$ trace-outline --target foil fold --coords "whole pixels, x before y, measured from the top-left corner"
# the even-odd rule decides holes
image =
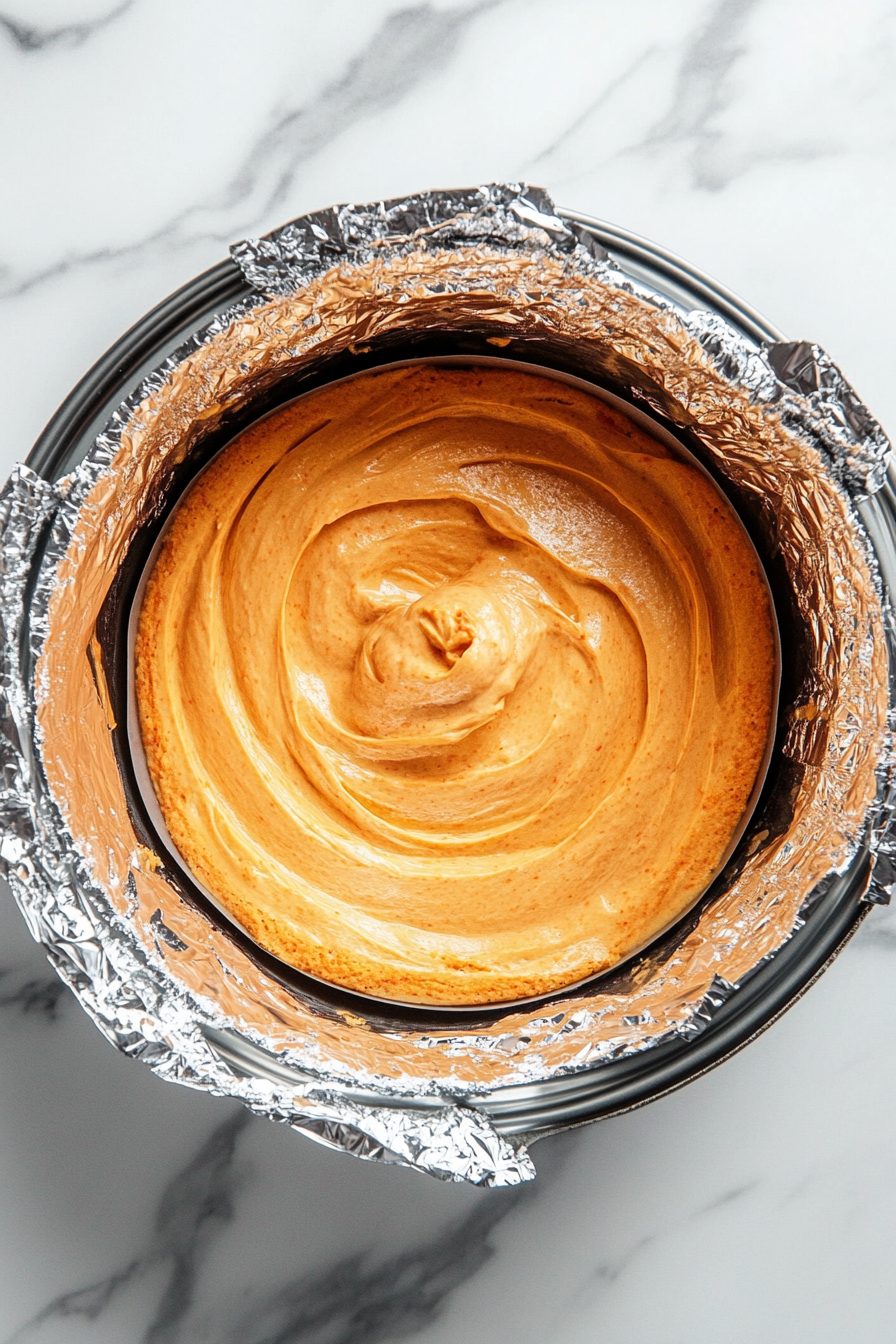
[[[866,846],[879,854],[870,898],[883,900],[896,879],[888,757],[888,621],[874,552],[857,507],[883,487],[890,450],[885,436],[824,351],[805,343],[756,345],[715,313],[684,310],[621,271],[587,232],[561,220],[545,192],[518,183],[321,211],[231,250],[253,292],[196,333],[133,391],[70,477],[52,485],[19,467],[0,498],[2,864],[33,933],[105,1035],[164,1077],[232,1097],[323,1142],[373,1160],[396,1162],[448,1179],[507,1186],[535,1175],[529,1154],[488,1119],[488,1097],[520,1084],[545,1083],[703,1031],[723,1002],[801,926],[821,888]],[[520,352],[568,349],[694,443],[755,509],[791,584],[795,623],[804,642],[805,675],[784,712],[786,785],[756,819],[712,900],[627,968],[545,1004],[510,1009],[484,1024],[438,1029],[336,1010],[278,982],[185,897],[134,826],[117,761],[97,628],[134,538],[162,512],[173,476],[228,415],[331,355],[370,351],[383,339],[463,327]]]

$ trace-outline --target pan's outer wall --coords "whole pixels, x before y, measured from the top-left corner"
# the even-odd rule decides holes
[[[865,848],[816,903],[806,923],[775,956],[724,1001],[697,1037],[676,1041],[572,1077],[526,1087],[503,1088],[478,1103],[500,1132],[533,1140],[558,1131],[639,1107],[692,1081],[745,1046],[797,1001],[833,961],[871,907],[863,901],[870,879],[873,858]],[[75,468],[123,398],[174,349],[212,317],[251,292],[236,264],[227,259],[177,291],[122,336],[73,389],[39,438],[26,462],[42,478],[53,481]],[[588,216],[560,210],[561,216],[590,231],[623,269],[685,307],[711,308],[757,342],[784,340],[783,334],[705,275],[646,240]],[[871,535],[885,537],[893,568],[882,563],[888,588],[896,583],[896,496],[889,484],[870,502],[876,525]]]

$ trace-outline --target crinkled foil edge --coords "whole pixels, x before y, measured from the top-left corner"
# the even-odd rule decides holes
[[[682,405],[694,400],[687,379],[708,376],[754,406],[770,408],[779,434],[819,454],[859,543],[881,613],[885,602],[871,546],[854,508],[885,482],[889,445],[879,427],[824,352],[803,342],[760,349],[713,312],[675,312],[670,302],[616,268],[589,235],[561,221],[545,193],[513,184],[326,211],[297,220],[264,239],[237,244],[231,252],[256,293],[220,315],[164,362],[123,403],[80,466],[64,481],[48,485],[26,467],[17,468],[0,499],[0,620],[2,624],[1,861],[33,934],[109,1040],[165,1077],[242,1100],[254,1110],[362,1157],[410,1165],[446,1179],[505,1186],[532,1178],[535,1170],[524,1147],[501,1136],[471,1101],[494,1088],[566,1074],[641,1051],[675,1035],[688,1039],[702,1031],[720,1004],[793,933],[830,871],[843,872],[869,838],[880,854],[872,892],[883,901],[896,875],[896,846],[892,846],[889,738],[879,738],[877,798],[842,836],[835,865],[815,882],[790,923],[734,981],[712,971],[699,996],[671,1003],[663,1022],[644,1007],[637,982],[616,1034],[600,1036],[602,992],[529,1015],[517,1009],[493,1030],[446,1033],[384,1031],[346,1014],[337,1022],[316,1017],[305,1003],[291,1028],[284,1016],[287,993],[242,956],[225,964],[200,914],[181,903],[137,846],[124,866],[93,837],[72,834],[57,759],[51,786],[40,712],[57,692],[44,655],[66,601],[98,555],[89,546],[91,519],[101,516],[124,537],[136,524],[111,505],[125,458],[132,476],[146,453],[170,402],[183,395],[191,362],[242,327],[259,346],[269,339],[268,314],[327,281],[341,303],[350,300],[353,277],[407,264],[411,281],[421,256],[437,258],[460,300],[475,257],[530,261],[557,276],[579,277],[655,316],[671,348],[689,338],[705,359],[706,370],[688,345],[689,368],[667,380],[667,389]],[[791,756],[820,772],[816,732],[824,676],[791,726]],[[195,400],[197,416],[210,415],[235,396],[236,371],[209,362]],[[321,309],[310,308],[284,358],[312,358]],[[234,1031],[273,1065],[254,1067],[225,1046]],[[235,1007],[251,990],[258,1013],[271,1012],[265,1031]],[[188,950],[203,973],[187,976],[181,959]],[[715,428],[704,419],[696,428],[711,441]],[[97,705],[83,702],[85,722],[96,718]],[[549,1055],[560,1043],[566,1054],[559,1065]],[[170,460],[189,451],[190,441],[180,441]],[[540,299],[525,296],[540,321]],[[732,946],[743,929],[727,931]],[[864,646],[858,657],[880,656]]]

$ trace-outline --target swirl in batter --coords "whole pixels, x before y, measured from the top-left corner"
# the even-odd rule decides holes
[[[594,396],[549,378],[509,368],[420,365],[373,373],[306,395],[242,433],[200,476],[174,517],[146,590],[137,640],[137,697],[148,764],[166,826],[190,870],[255,941],[298,969],[358,992],[426,1004],[482,1004],[538,995],[576,982],[627,957],[682,915],[702,893],[731,848],[756,782],[773,722],[776,656],[769,594],[754,551],[729,505],[703,473]]]

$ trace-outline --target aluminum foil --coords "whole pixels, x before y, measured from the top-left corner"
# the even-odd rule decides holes
[[[896,866],[890,847],[887,620],[874,553],[856,508],[884,483],[889,449],[884,435],[826,354],[805,344],[758,347],[714,313],[683,310],[620,271],[588,234],[559,219],[549,198],[537,189],[501,185],[320,212],[231,250],[255,293],[194,336],[133,392],[70,477],[50,485],[20,466],[0,499],[2,662],[2,862],[34,936],[108,1038],[167,1078],[231,1096],[330,1145],[455,1180],[507,1186],[535,1175],[524,1145],[495,1131],[482,1100],[504,1086],[546,1082],[701,1031],[719,1005],[798,928],[815,893],[871,841],[883,855],[874,894],[885,900]],[[449,1031],[406,1025],[372,1004],[369,1015],[334,1008],[275,979],[183,894],[134,827],[119,764],[97,624],[135,535],[163,509],[174,472],[233,411],[254,402],[283,378],[303,376],[334,355],[363,354],[394,338],[461,330],[528,357],[574,350],[578,366],[625,393],[691,441],[754,509],[786,578],[803,655],[803,679],[785,708],[783,784],[752,824],[718,890],[688,921],[622,971],[580,989]]]

